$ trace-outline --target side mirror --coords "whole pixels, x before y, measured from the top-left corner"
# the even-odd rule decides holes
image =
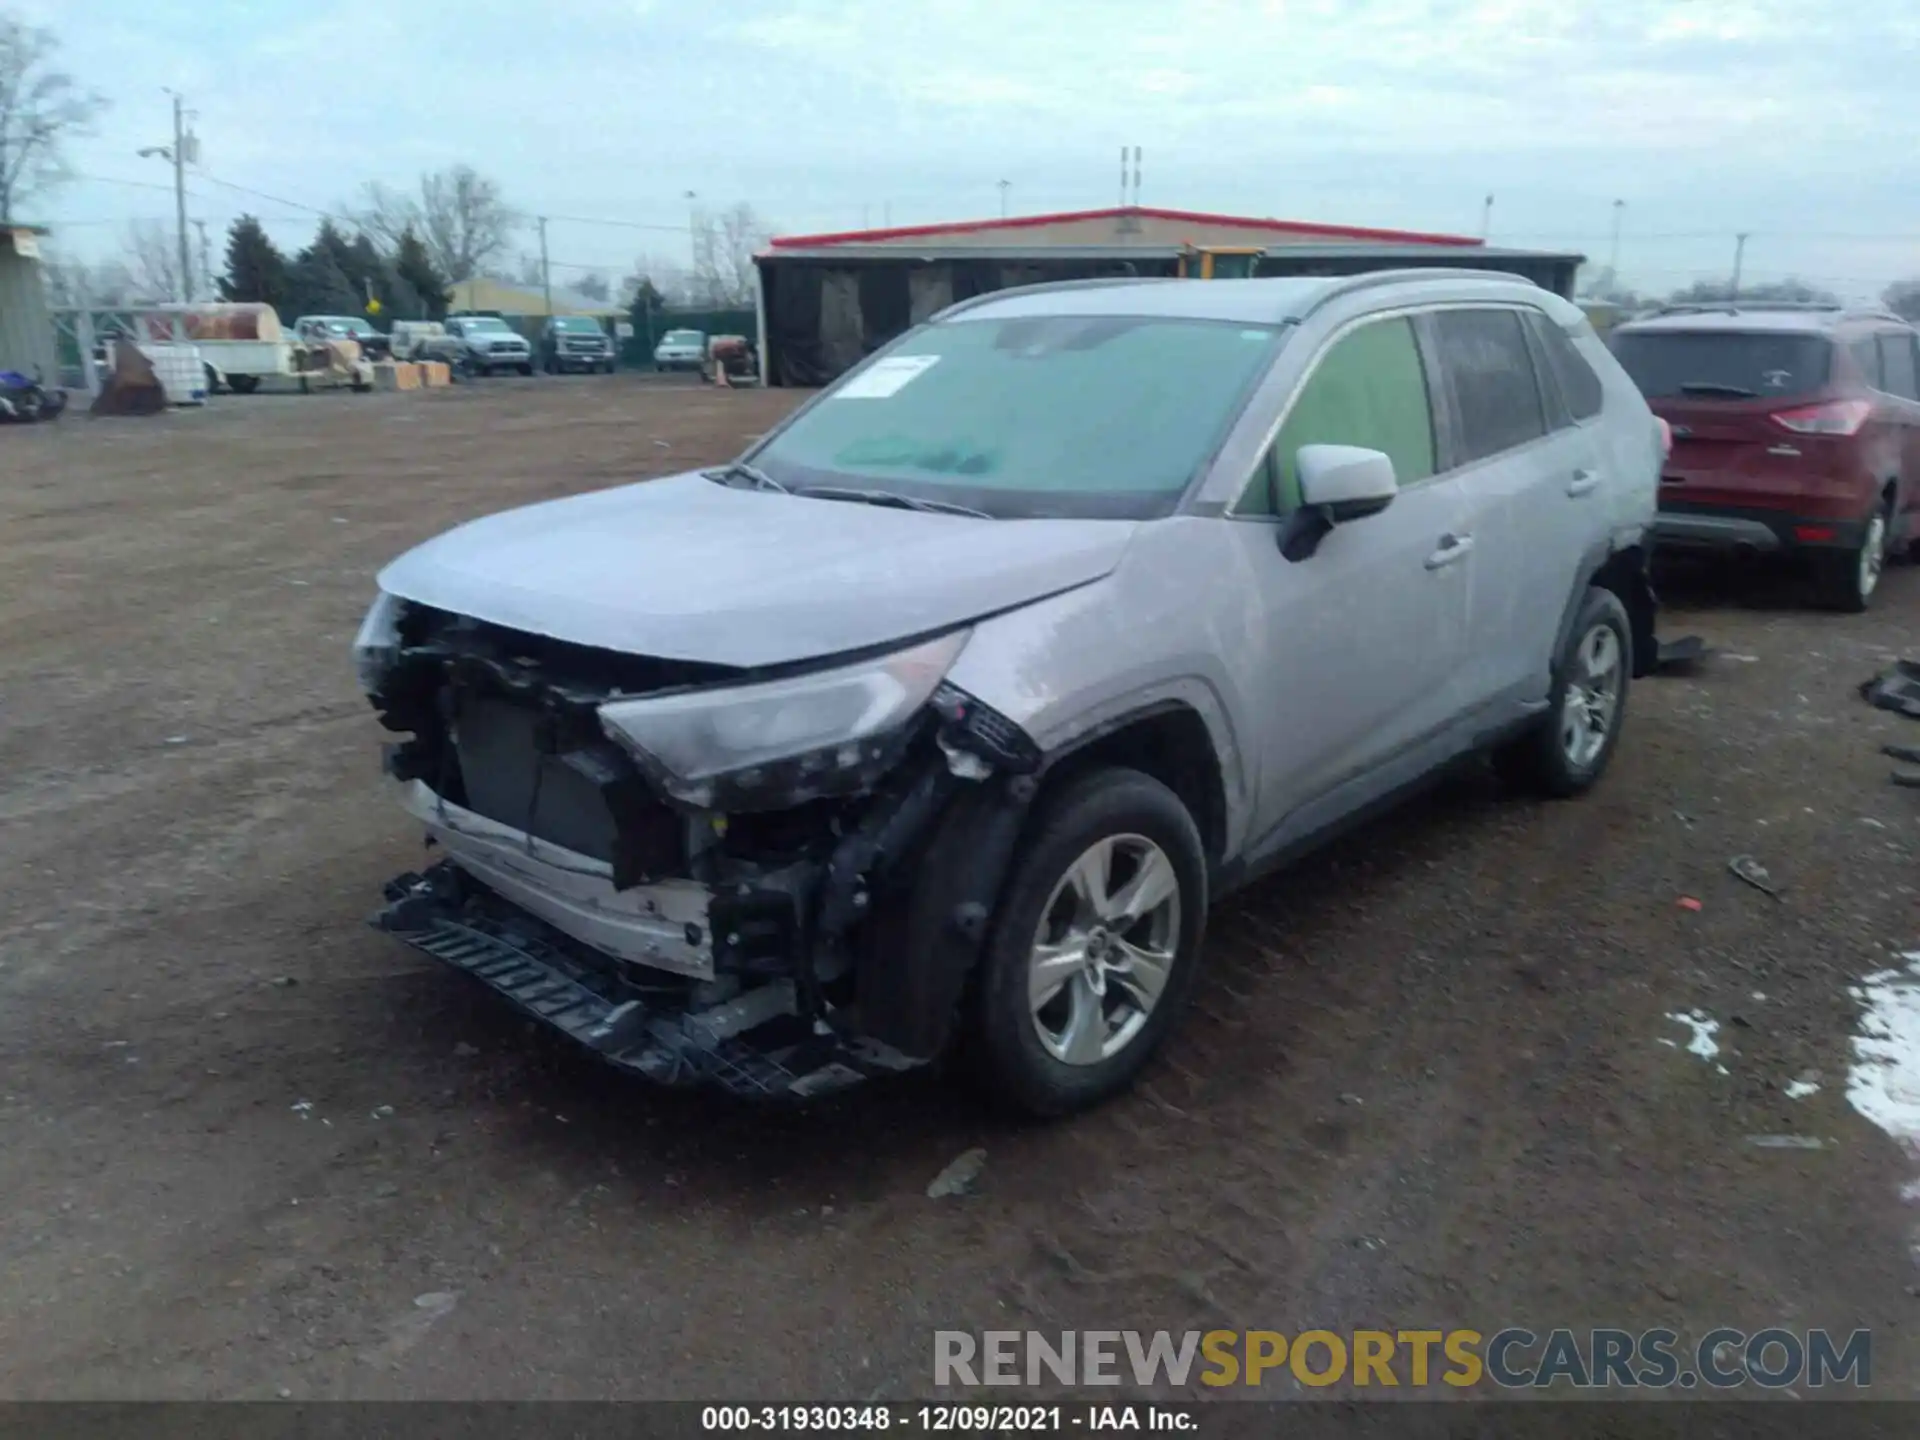
[[[1378,450],[1340,445],[1313,444],[1301,447],[1295,456],[1301,503],[1282,522],[1276,541],[1285,559],[1296,563],[1309,559],[1336,525],[1378,513],[1390,504],[1398,490],[1392,459]]]
[[[1351,446],[1315,444],[1302,447],[1297,453],[1296,464],[1303,508],[1323,510],[1331,521],[1342,523],[1378,513],[1391,503],[1398,490],[1392,459],[1381,451]]]

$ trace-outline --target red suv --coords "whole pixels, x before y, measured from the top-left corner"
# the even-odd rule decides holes
[[[1831,307],[1729,304],[1674,307],[1615,328],[1611,342],[1616,357],[1672,432],[1671,453],[1663,469],[1656,537],[1660,549],[1747,555],[1788,554],[1811,560],[1823,602],[1844,610],[1866,609],[1887,556],[1920,541],[1920,334],[1891,312]]]

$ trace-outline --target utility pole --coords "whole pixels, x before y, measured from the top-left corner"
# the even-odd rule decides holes
[[[550,270],[547,239],[547,217],[541,216],[536,218],[540,241],[542,280],[546,315],[551,319],[553,312]]]
[[[1493,209],[1495,197],[1491,193],[1484,198],[1480,238],[1483,243],[1487,241],[1490,235],[1491,216]]]
[[[1608,268],[1611,282],[1618,287],[1618,272],[1619,250],[1623,213],[1625,206],[1624,200],[1617,199],[1612,202],[1612,229],[1609,253]]]
[[[200,276],[202,283],[207,285],[211,293],[213,286],[213,273],[210,248],[205,221],[196,219],[193,223],[198,233],[200,258]]]
[[[187,229],[185,179],[185,130],[183,100],[179,93],[173,93],[173,132],[172,158],[174,167],[178,253],[180,269],[181,302],[191,302],[193,291]]]
[[[1005,178],[996,182],[1000,193],[1001,206],[1000,211],[1002,219],[1009,215],[1009,194],[1011,182]]]
[[[161,156],[173,165],[175,183],[177,260],[179,271],[177,279],[178,299],[184,303],[191,301],[193,291],[190,253],[187,231],[185,166],[190,156],[197,161],[197,140],[186,133],[183,98],[176,91],[166,90],[173,100],[173,142],[171,146],[144,147],[136,153],[142,158]]]
[[[1736,235],[1736,245],[1729,299],[1731,301],[1738,301],[1743,266],[1744,248],[1749,235],[1746,231]]]

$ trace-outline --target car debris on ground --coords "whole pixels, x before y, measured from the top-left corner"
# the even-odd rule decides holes
[[[926,1193],[929,1198],[946,1198],[970,1193],[983,1170],[987,1156],[986,1149],[977,1147],[965,1151],[940,1172],[928,1186]]]
[[[1737,855],[1728,862],[1729,872],[1748,885],[1777,900],[1782,898],[1780,890],[1775,886],[1767,869],[1751,855]]]

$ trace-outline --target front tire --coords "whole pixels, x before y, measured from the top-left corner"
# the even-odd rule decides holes
[[[259,384],[259,377],[252,375],[230,375],[227,382],[229,388],[235,395],[245,395],[254,393],[257,389]]]
[[[1193,982],[1203,935],[1207,903],[1206,861],[1198,829],[1183,803],[1163,783],[1137,771],[1113,768],[1083,776],[1046,802],[1021,846],[987,941],[974,994],[971,1045],[977,1078],[995,1099],[1029,1116],[1058,1116],[1089,1108],[1130,1085],[1170,1030]]]
[[[1603,774],[1618,741],[1633,669],[1632,626],[1623,602],[1612,591],[1591,586],[1583,600],[1565,648],[1555,662],[1547,712],[1526,733],[1494,753],[1495,768],[1511,782],[1553,798],[1568,798],[1588,791]]]

